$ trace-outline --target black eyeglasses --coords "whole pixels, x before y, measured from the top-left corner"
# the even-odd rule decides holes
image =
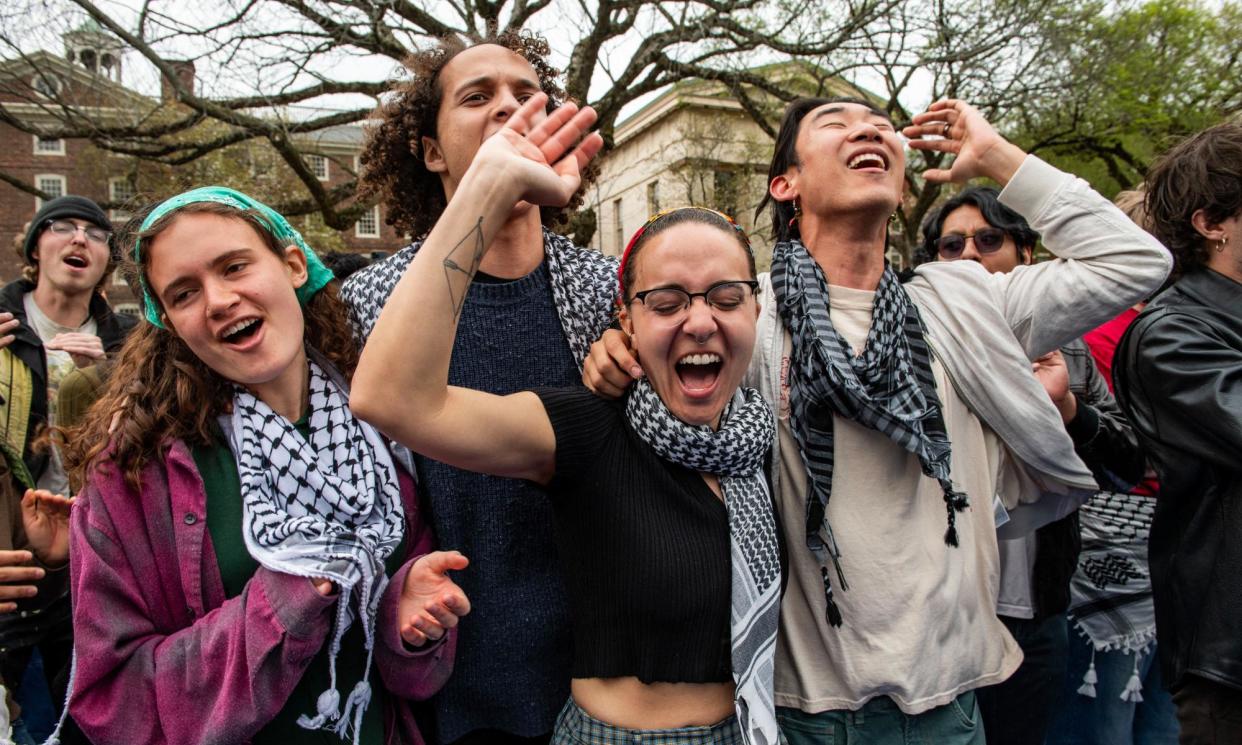
[[[54,219],[48,221],[48,229],[55,234],[63,236],[73,236],[80,228],[84,233],[87,239],[101,245],[107,245],[112,233],[104,229],[93,225],[82,227],[69,220]]]
[[[695,297],[702,297],[707,304],[717,310],[728,311],[736,309],[742,305],[749,295],[753,295],[759,286],[756,280],[735,280],[718,282],[703,292],[691,293],[679,288],[667,287],[648,290],[635,293],[629,302],[638,301],[655,314],[672,319],[681,316],[689,307]]]
[[[959,257],[964,250],[967,239],[973,239],[976,251],[981,254],[988,254],[996,252],[1003,246],[1007,234],[1003,229],[989,227],[977,231],[971,235],[963,235],[951,234],[941,236],[936,243],[939,255],[946,259],[954,259]]]

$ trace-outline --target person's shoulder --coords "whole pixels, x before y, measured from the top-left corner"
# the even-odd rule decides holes
[[[34,289],[34,285],[27,280],[19,278],[4,285],[0,290],[0,311],[9,312],[24,318],[25,314],[24,305],[24,299],[26,294]]]
[[[588,247],[582,247],[575,244],[570,238],[545,229],[544,236],[546,246],[556,252],[560,261],[566,262],[585,267],[592,271],[601,273],[615,279],[619,264],[619,258]]]
[[[623,399],[611,399],[600,397],[583,386],[549,386],[532,389],[552,416],[554,408],[559,416],[599,417],[603,419],[611,419],[623,416]]]
[[[345,304],[354,330],[360,339],[366,338],[392,292],[416,254],[422,242],[415,241],[392,255],[352,274],[340,287],[340,298]]]
[[[342,283],[340,295],[349,305],[370,300],[378,300],[381,306],[413,259],[423,241],[415,241],[386,258],[353,273]]]

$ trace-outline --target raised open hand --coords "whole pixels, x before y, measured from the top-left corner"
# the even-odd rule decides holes
[[[948,168],[929,169],[922,174],[927,181],[963,183],[977,177],[989,177],[1004,186],[1020,166],[1026,154],[1019,148],[1005,140],[976,108],[963,101],[954,99],[942,99],[930,105],[928,110],[915,116],[911,125],[903,129],[911,148],[952,154],[956,156]],[[925,139],[932,136],[937,139]]]
[[[520,193],[518,199],[540,206],[562,206],[568,203],[581,184],[581,170],[599,151],[603,143],[599,133],[587,132],[596,119],[596,114],[590,107],[580,108],[572,102],[563,105],[540,121],[547,102],[547,94],[539,93],[527,100],[508,120],[504,126],[484,142],[475,158],[480,167],[497,167],[501,169],[501,177],[510,181]]]
[[[75,500],[46,490],[27,489],[21,501],[22,518],[30,549],[41,562],[49,566],[60,566],[68,562],[69,538],[69,522],[70,510]]]
[[[470,604],[465,594],[448,576],[449,571],[464,569],[469,563],[465,556],[456,551],[436,551],[420,557],[407,573],[398,609],[399,633],[407,644],[417,647],[440,638],[451,628],[456,626],[459,618],[469,613]]]

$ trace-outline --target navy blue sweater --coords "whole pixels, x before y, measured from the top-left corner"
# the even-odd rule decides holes
[[[551,503],[540,488],[528,482],[473,473],[417,456],[417,471],[441,549],[460,551],[471,560],[470,568],[454,576],[472,602],[472,611],[460,624],[454,674],[434,700],[437,740],[447,744],[478,728],[497,729],[525,737],[551,732],[556,715],[568,697],[572,648],[567,601],[554,539]],[[580,385],[580,377],[554,306],[545,264],[516,282],[472,283],[460,320],[449,372],[451,384],[502,395],[542,386]]]

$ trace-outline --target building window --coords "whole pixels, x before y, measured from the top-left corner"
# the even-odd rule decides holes
[[[375,206],[361,215],[355,226],[355,233],[358,238],[380,238],[379,207]]]
[[[117,313],[136,317],[140,317],[140,308],[137,303],[129,302],[122,302],[114,305],[113,310]]]
[[[131,180],[127,177],[114,177],[109,180],[109,193],[110,201],[127,205],[132,204],[136,197],[136,190]],[[110,214],[112,220],[128,220],[133,214],[127,210],[123,209],[111,209]]]
[[[48,98],[54,98],[59,95],[61,88],[61,83],[59,79],[52,75],[44,73],[38,73],[33,79],[31,83],[32,88],[39,94]]]
[[[113,272],[111,278],[111,284],[114,286],[128,286],[123,273],[122,267],[118,266]]]
[[[48,195],[49,199],[54,199],[63,196],[67,193],[67,188],[66,177],[61,175],[38,175],[35,179],[36,188]],[[43,204],[43,200],[36,196],[36,210],[40,209]]]
[[[34,155],[65,155],[65,143],[63,139],[57,138],[46,138],[36,135],[34,138]]]
[[[660,210],[658,180],[650,182],[647,186],[647,208],[650,216],[656,215]]]
[[[614,220],[613,229],[615,240],[616,250],[616,254],[620,255],[624,249],[625,245],[625,241],[622,214],[622,199],[618,198],[613,201],[613,212]]]
[[[329,181],[329,162],[326,157],[319,155],[306,155],[305,158],[307,165],[316,178],[322,181]]]

